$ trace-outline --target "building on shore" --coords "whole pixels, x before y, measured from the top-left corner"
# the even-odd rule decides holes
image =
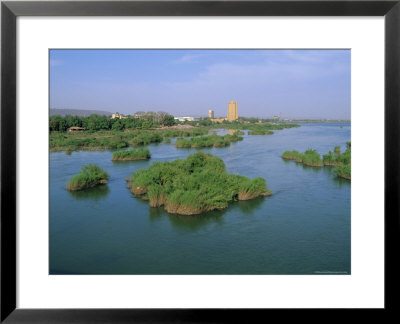
[[[120,114],[117,112],[113,114],[112,113],[111,119],[116,119],[114,118],[123,119],[128,118],[127,116]]]
[[[68,127],[67,132],[74,132],[85,131],[85,128],[76,126],[73,126],[69,128]]]
[[[186,116],[188,117],[174,117],[174,119],[180,121],[180,122],[189,121],[199,121],[199,118],[197,117],[192,117]]]
[[[214,111],[210,109],[208,112],[208,116],[210,119],[214,118]]]
[[[231,122],[231,121],[235,121],[238,120],[238,106],[237,102],[233,101],[232,101],[228,103],[228,109],[227,120]]]

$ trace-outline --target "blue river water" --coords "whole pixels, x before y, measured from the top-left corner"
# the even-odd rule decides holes
[[[50,242],[49,274],[351,274],[351,184],[348,180],[337,178],[330,167],[314,168],[281,159],[281,154],[286,150],[297,150],[302,152],[309,148],[317,149],[320,154],[324,154],[338,145],[345,151],[345,143],[351,139],[351,128],[349,123],[326,123],[322,124],[302,124],[301,127],[276,131],[274,135],[244,135],[244,140],[225,148],[202,149],[223,159],[229,172],[252,177],[262,177],[266,179],[268,188],[272,190],[272,196],[232,203],[227,209],[194,216],[184,216],[169,214],[162,209],[149,207],[148,202],[134,197],[126,187],[126,177],[140,168],[145,168],[153,162],[184,158],[198,149],[177,149],[173,144],[153,144],[148,146],[153,157],[148,161],[120,162],[111,162],[112,151],[81,151],[68,154],[61,152],[50,153]],[[88,190],[71,193],[65,189],[69,178],[79,172],[82,165],[94,163],[105,169],[111,175],[108,184]]]

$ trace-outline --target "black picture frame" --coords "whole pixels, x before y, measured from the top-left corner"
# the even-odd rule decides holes
[[[396,296],[399,288],[399,274],[395,264],[399,254],[400,210],[399,179],[400,181],[399,167],[400,145],[399,141],[400,111],[400,0],[360,1],[355,0],[343,1],[325,0],[295,1],[262,0],[258,1],[90,1],[1,1],[1,8],[1,250],[1,305],[0,321],[7,323],[92,323],[173,322],[177,323],[218,322],[255,322],[267,320],[269,316],[282,311],[266,309],[100,309],[16,309],[16,161],[16,20],[18,16],[385,16],[385,22],[385,198],[385,309],[368,310],[361,316],[375,317],[382,321],[382,317],[397,311],[398,305]],[[321,314],[320,310],[291,310],[301,317],[309,317],[311,311]],[[324,310],[332,314],[332,310]]]

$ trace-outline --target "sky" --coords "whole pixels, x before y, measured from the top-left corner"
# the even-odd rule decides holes
[[[269,118],[277,115],[284,119],[350,119],[351,87],[351,50],[345,50],[50,50],[49,56],[50,74],[50,108],[103,110],[125,114],[133,114],[138,111],[164,111],[176,116],[185,116],[206,117],[209,109],[214,110],[215,117],[226,117],[228,104],[232,100],[237,102],[239,116],[248,117]]]

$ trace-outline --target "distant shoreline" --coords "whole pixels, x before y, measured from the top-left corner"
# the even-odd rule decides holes
[[[280,121],[285,123],[288,122],[305,123],[351,123],[351,120],[304,120],[290,119],[292,120],[288,120]]]

